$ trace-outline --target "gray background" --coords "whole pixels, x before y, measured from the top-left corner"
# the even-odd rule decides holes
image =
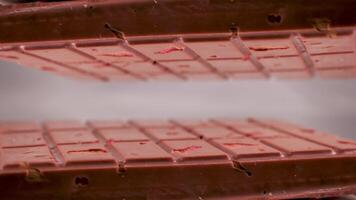
[[[235,118],[258,117],[279,119],[297,123],[308,127],[312,127],[348,137],[356,138],[355,128],[356,124],[356,80],[291,80],[287,81],[273,80],[255,80],[208,82],[129,82],[102,83],[74,80],[56,76],[8,63],[0,62],[0,120],[36,120],[63,119],[67,120],[106,119],[124,119],[135,118],[164,119],[168,118],[201,119],[212,117],[220,118],[224,117]]]

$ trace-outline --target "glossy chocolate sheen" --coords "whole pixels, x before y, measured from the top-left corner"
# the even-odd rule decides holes
[[[0,42],[16,42],[97,38],[112,36],[103,26],[109,23],[127,36],[160,35],[173,34],[229,32],[237,27],[242,31],[256,31],[316,28],[321,31],[328,24],[333,27],[348,26],[356,26],[356,17],[354,13],[356,6],[354,0],[262,0],[97,0],[93,1],[68,1],[64,2],[16,4],[0,7]]]
[[[315,77],[338,79],[356,78],[356,58],[355,54],[356,42],[356,33],[354,27],[334,29],[329,33],[321,33],[311,29],[307,30],[301,30],[253,32],[242,32],[237,35],[230,33],[145,36],[127,37],[123,39],[115,38],[107,38],[72,40],[62,40],[47,42],[43,41],[35,42],[0,44],[0,60],[18,63],[18,64],[54,74],[82,79],[105,81],[150,80],[195,80],[262,79],[274,78],[281,79],[307,79]]]
[[[218,119],[203,121],[92,121],[85,123],[70,121],[58,121],[46,122],[41,125],[29,122],[4,122],[0,124],[0,143],[1,147],[0,168],[1,199],[159,199],[217,199],[221,198],[244,199],[315,198],[337,196],[356,193],[356,141],[346,139],[287,123],[270,120],[251,119],[247,120]]]

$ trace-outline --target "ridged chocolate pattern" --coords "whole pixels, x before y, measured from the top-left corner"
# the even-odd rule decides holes
[[[0,44],[0,60],[15,62],[25,66],[56,74],[85,79],[91,79],[104,81],[135,80],[186,80],[265,79],[270,78],[293,79],[305,79],[314,77],[329,78],[354,78],[356,74],[355,69],[355,31],[351,28],[335,29],[335,35],[329,35],[310,30],[254,32],[242,32],[237,36],[230,33],[173,35],[163,35],[128,37],[124,40],[111,38],[71,40],[18,43],[8,43]]]
[[[188,160],[210,159],[229,160],[247,158],[274,157],[280,159],[289,159],[295,155],[318,156],[336,156],[343,154],[356,152],[356,141],[331,135],[285,123],[267,120],[250,119],[246,121],[240,120],[178,121],[90,121],[86,123],[71,121],[62,121],[44,122],[43,126],[30,122],[4,122],[0,124],[1,139],[0,144],[2,148],[1,165],[4,173],[8,169],[22,168],[21,163],[26,162],[32,166],[48,165],[53,166],[63,166],[73,163],[81,163],[86,164],[91,162],[96,163],[99,157],[114,163],[129,163],[132,159],[136,161],[151,161],[158,159],[173,163],[179,163]],[[22,153],[20,157],[13,156]],[[76,157],[77,153],[81,156]]]
[[[102,198],[106,191],[102,187],[106,185],[97,180],[109,171],[118,177],[107,183],[109,188],[115,186],[115,180],[119,181],[118,188],[123,192],[116,197],[130,197],[132,191],[139,191],[140,195],[154,199],[159,198],[190,197],[185,188],[176,185],[183,184],[172,180],[177,179],[187,184],[204,185],[196,187],[218,187],[222,184],[227,191],[220,189],[197,192],[202,196],[210,197],[216,195],[244,198],[265,197],[281,198],[302,197],[319,197],[345,194],[355,192],[356,175],[355,170],[356,141],[297,126],[292,124],[270,120],[248,119],[249,120],[213,119],[204,121],[186,121],[182,120],[152,121],[137,120],[125,121],[90,121],[85,123],[73,121],[53,121],[40,124],[29,122],[1,122],[0,127],[1,163],[0,174],[0,186],[6,177],[22,174],[25,180],[32,176],[46,177],[55,183],[59,180],[66,181],[76,180],[78,174],[88,174],[92,170],[95,175],[88,175],[95,191],[87,190],[91,195]],[[155,190],[151,184],[143,183],[155,177],[165,177],[171,177],[175,190],[183,190],[172,192],[156,191],[155,195],[142,189]],[[129,190],[120,188],[125,181],[144,184],[140,186],[131,185]],[[196,174],[199,168],[200,179],[193,178],[191,173]],[[69,173],[70,177],[63,175],[53,178],[56,173]],[[61,194],[72,194],[72,190],[65,190]],[[157,179],[157,185],[166,180]],[[251,189],[240,188],[245,184]],[[290,180],[283,176],[295,176]],[[147,177],[136,178],[144,173]],[[85,192],[78,199],[86,197]],[[33,170],[41,175],[33,175]],[[323,166],[327,167],[324,171],[320,171]],[[234,188],[230,185],[236,180]],[[159,186],[162,190],[167,186]],[[17,185],[17,179],[12,179]],[[176,177],[177,173],[183,177]]]
[[[74,199],[103,198],[115,191],[121,191],[107,199],[124,198],[130,199],[143,198],[151,199],[172,198],[208,198],[213,197],[260,198],[326,197],[354,193],[356,181],[356,141],[339,137],[288,123],[271,120],[250,119],[246,120],[218,119],[201,121],[185,120],[147,121],[90,121],[85,123],[74,121],[52,121],[39,124],[31,122],[0,122],[0,185],[3,189],[2,196],[9,198],[26,198],[21,194],[31,194],[45,200],[56,190],[59,199],[68,194]],[[112,176],[109,182],[102,182]]]

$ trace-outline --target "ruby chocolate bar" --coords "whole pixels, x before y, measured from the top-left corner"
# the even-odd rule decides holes
[[[330,197],[356,193],[356,141],[336,136],[288,123],[271,120],[248,119],[248,120],[214,119],[202,121],[183,120],[157,121],[90,121],[86,123],[70,121],[55,121],[39,124],[28,122],[2,122],[0,126],[0,177],[1,197],[5,199],[61,199],[65,198],[78,199],[234,199],[246,199],[315,198]]]

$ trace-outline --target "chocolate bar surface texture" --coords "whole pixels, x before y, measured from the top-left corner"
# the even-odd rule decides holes
[[[173,199],[265,199],[314,198],[333,197],[356,193],[356,142],[314,130],[287,123],[270,120],[248,119],[249,120],[214,119],[203,121],[168,120],[164,121],[90,121],[86,123],[71,121],[53,121],[40,124],[29,122],[2,122],[0,126],[1,149],[0,164],[0,177],[1,199]]]
[[[309,79],[315,77],[327,79],[344,79],[356,77],[356,62],[355,58],[356,34],[352,26],[333,30],[334,37],[311,29],[307,30],[266,31],[252,32],[241,32],[238,36],[228,32],[222,33],[197,33],[181,35],[166,35],[134,36],[123,39],[109,37],[93,39],[44,41],[13,43],[0,43],[0,60],[18,64],[52,74],[80,79],[102,81],[135,81],[158,80],[214,80],[267,79],[271,78],[282,79]]]

